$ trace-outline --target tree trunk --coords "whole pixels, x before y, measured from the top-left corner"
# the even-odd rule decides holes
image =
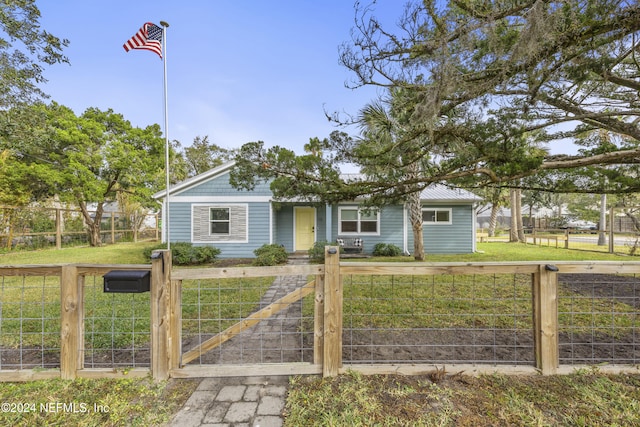
[[[518,242],[518,234],[517,230],[518,226],[517,219],[517,206],[516,208],[517,200],[516,202],[517,197],[515,189],[510,189],[510,208],[511,212],[510,225],[510,235],[509,242]]]
[[[85,202],[79,202],[79,205],[84,218],[87,229],[89,240],[90,246],[95,247],[101,246],[102,242],[101,241],[100,228],[103,211],[104,207],[102,202],[98,203],[94,217],[92,218],[88,210]]]
[[[607,246],[606,229],[606,202],[607,204],[606,194],[602,194],[601,197],[600,215],[599,219],[598,230],[599,228],[598,243],[597,241],[598,246]]]
[[[409,212],[409,219],[412,227],[414,238],[414,258],[419,261],[421,261],[425,259],[424,250],[423,232],[422,209],[420,201],[420,192],[414,192],[409,195],[407,204]]]
[[[491,237],[495,237],[495,231],[497,224],[498,212],[499,214],[500,207],[497,203],[493,203],[492,206],[490,215],[490,219],[488,231],[488,236]]]
[[[633,225],[636,232],[639,232],[640,230],[640,219],[630,211],[625,211],[625,215],[629,218],[631,219]]]
[[[6,219],[7,227],[8,229],[6,247],[8,250],[12,250],[12,243],[14,232],[14,223],[13,223],[15,216],[16,210],[10,208],[6,208],[4,216]]]
[[[524,234],[524,230],[522,216],[522,189],[518,188],[516,191],[516,209],[517,213],[516,218],[518,241],[523,242],[527,242]]]

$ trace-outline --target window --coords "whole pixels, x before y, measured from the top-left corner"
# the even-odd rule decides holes
[[[207,203],[200,204],[192,203],[191,221],[191,242],[196,243],[248,243],[249,221],[249,207],[245,204],[205,204]]]
[[[452,215],[452,210],[449,208],[424,208],[422,211],[422,215],[423,223],[428,224],[453,224],[451,219]]]
[[[345,207],[339,209],[339,234],[379,234],[379,216],[378,211],[372,210],[366,211],[362,211],[354,207]]]
[[[230,232],[230,215],[229,208],[211,208],[209,217],[210,223],[210,234],[215,235],[226,234],[227,236]]]

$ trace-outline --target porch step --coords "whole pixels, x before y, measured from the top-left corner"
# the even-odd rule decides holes
[[[293,259],[308,259],[309,257],[308,252],[306,251],[296,251],[298,252],[289,253],[288,257],[290,260]]]

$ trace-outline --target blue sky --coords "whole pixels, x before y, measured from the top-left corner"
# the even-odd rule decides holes
[[[349,40],[354,18],[353,0],[298,0],[276,1],[238,0],[183,1],[167,0],[146,1],[38,0],[42,27],[57,36],[71,40],[65,52],[71,64],[48,67],[45,72],[48,82],[42,87],[52,100],[69,107],[80,115],[87,107],[110,108],[121,114],[135,126],[142,127],[155,123],[163,125],[163,63],[154,53],[142,50],[124,51],[122,45],[146,22],[168,21],[166,57],[167,67],[169,137],[189,146],[196,136],[209,136],[210,141],[227,148],[236,148],[247,142],[261,140],[269,146],[280,145],[302,153],[302,146],[312,137],[326,138],[336,127],[327,121],[323,112],[343,111],[354,114],[377,95],[374,88],[347,89],[344,83],[354,76],[339,63],[338,46]],[[376,14],[393,18],[400,15],[403,3],[397,0],[379,1]]]

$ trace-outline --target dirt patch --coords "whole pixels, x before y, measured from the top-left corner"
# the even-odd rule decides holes
[[[362,331],[345,329],[343,337],[343,358],[346,363],[365,363],[369,362],[384,363],[405,362],[410,361],[432,363],[467,363],[476,362],[521,364],[530,365],[534,362],[533,337],[532,332],[482,329],[475,330],[467,329],[408,330],[400,331],[376,330]]]
[[[558,279],[561,286],[570,291],[585,296],[589,296],[595,298],[608,298],[638,308],[640,307],[640,278],[633,276],[614,275],[602,274],[570,274],[564,273],[559,275]]]

